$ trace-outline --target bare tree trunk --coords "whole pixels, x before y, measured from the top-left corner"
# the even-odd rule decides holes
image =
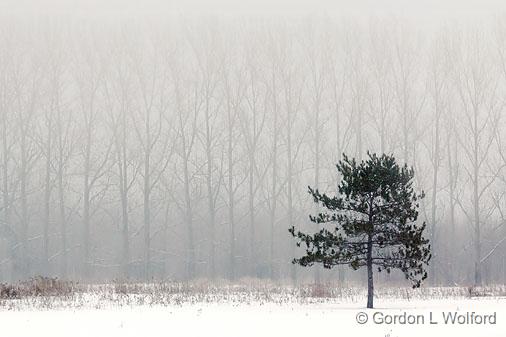
[[[23,279],[27,277],[30,266],[28,252],[28,216],[27,193],[27,177],[28,173],[27,164],[27,154],[26,131],[24,127],[22,127],[22,131],[20,143],[21,159],[20,172],[20,190],[21,212],[21,262],[20,275]]]
[[[187,232],[187,244],[188,244],[186,261],[187,277],[189,279],[193,279],[195,276],[195,252],[194,243],[193,224],[192,205],[190,193],[189,171],[188,166],[188,158],[185,158],[183,165],[184,165],[184,192],[186,208],[185,221]]]
[[[434,165],[433,178],[432,189],[431,212],[431,243],[433,260],[430,265],[431,271],[430,271],[433,284],[437,284],[437,279],[435,269],[434,257],[436,256],[435,248],[437,244],[436,239],[436,209],[437,205],[438,171],[438,165]],[[439,149],[437,153],[439,154]]]
[[[118,166],[121,166],[120,170],[120,189],[121,211],[121,217],[122,221],[121,232],[122,252],[121,257],[121,266],[123,277],[127,279],[130,277],[130,251],[129,228],[128,201],[127,181],[128,179],[126,169],[125,171],[126,164],[125,162],[121,163],[119,159]]]
[[[51,174],[52,139],[52,118],[50,115],[48,119],[47,132],[47,141],[45,154],[46,156],[45,171],[44,194],[44,207],[43,230],[43,260],[45,272],[49,274],[49,234],[50,212],[50,202],[52,189]]]
[[[57,180],[58,182],[59,210],[60,229],[61,239],[62,256],[61,263],[61,271],[60,275],[64,280],[67,276],[68,253],[67,244],[67,228],[66,223],[64,191],[63,184],[63,168],[60,166],[58,170]]]
[[[432,192],[431,205],[431,234],[432,262],[430,265],[430,272],[433,285],[437,284],[437,278],[435,266],[436,256],[436,252],[435,250],[437,246],[436,235],[437,198],[438,186],[438,178],[440,159],[440,115],[439,92],[436,91],[435,95],[435,128],[433,156],[432,160],[433,162]],[[437,91],[437,83],[436,85],[436,89]]]
[[[319,188],[320,180],[320,131],[321,133],[320,126],[320,121],[319,100],[316,106],[314,118],[315,124],[315,131],[314,129],[315,135],[315,149],[314,166],[315,164],[314,171],[314,185],[317,190]],[[315,281],[318,285],[321,281],[320,269],[318,265],[315,268]],[[316,207],[315,214],[319,214],[319,207],[317,204]],[[316,230],[319,231],[320,229],[320,225],[316,223]]]
[[[69,134],[69,126],[63,118],[60,110],[59,93],[57,88],[55,95],[56,124],[57,138],[57,177],[56,175],[57,182],[59,205],[59,213],[60,229],[62,253],[61,266],[61,277],[66,279],[68,272],[68,244],[67,221],[65,209],[65,194],[64,181],[65,169],[70,156],[70,151],[66,148],[69,146],[67,137]]]
[[[114,144],[116,161],[115,165],[117,169],[119,190],[118,188],[121,210],[121,249],[120,262],[121,274],[123,278],[129,279],[131,275],[130,260],[130,234],[129,211],[129,191],[135,179],[136,174],[136,170],[132,173],[132,177],[129,176],[131,161],[128,154],[128,147],[127,140],[129,133],[130,124],[128,122],[128,114],[131,94],[128,90],[128,86],[125,82],[129,80],[125,75],[120,67],[117,68],[121,78],[118,89],[119,109],[117,116],[112,113],[111,127],[114,139],[111,145]],[[111,101],[110,93],[106,90],[107,98],[109,102],[111,112],[113,105]]]
[[[249,161],[248,184],[248,192],[249,226],[250,231],[249,236],[249,251],[250,267],[250,271],[251,275],[254,275],[256,271],[257,262],[255,230],[255,211],[254,207],[255,193],[254,179],[255,161],[254,154],[250,152],[249,157]]]
[[[363,139],[362,135],[363,119],[363,108],[360,102],[355,102],[355,109],[352,109],[352,112],[355,117],[355,121],[356,121],[355,125],[356,153],[357,158],[361,161],[363,154]],[[358,98],[354,98],[354,101],[360,100],[360,97],[356,97]],[[356,93],[356,95],[361,95],[361,93]]]
[[[144,200],[143,202],[144,224],[144,276],[149,279],[151,272],[151,241],[150,237],[151,233],[151,212],[150,203],[151,181],[150,182],[151,174],[150,169],[151,149],[152,145],[151,141],[150,122],[150,114],[149,111],[146,115],[145,128],[145,140],[144,167],[144,179],[143,196]]]
[[[479,286],[482,282],[481,269],[481,250],[480,215],[479,196],[478,189],[479,191],[478,182],[478,141],[475,136],[474,143],[474,154],[473,177],[473,198],[474,224],[474,284]],[[477,122],[474,124],[477,125]]]
[[[234,191],[233,179],[234,167],[233,162],[234,158],[233,147],[233,118],[231,110],[230,101],[229,99],[227,106],[227,113],[228,135],[227,143],[228,175],[228,218],[230,233],[230,253],[229,257],[230,269],[230,279],[234,280],[236,276],[236,260],[235,262],[236,250],[235,244],[236,238],[235,228],[234,209],[235,204]],[[230,90],[229,88],[226,89]]]
[[[450,248],[449,246],[450,256],[447,257],[451,261],[455,261],[456,241],[456,235],[455,210],[455,201],[456,197],[455,190],[456,183],[455,168],[456,163],[454,163],[451,145],[451,139],[450,132],[447,141],[448,170],[449,178],[449,204],[450,226],[450,234],[453,239],[449,241]],[[450,279],[453,283],[457,276],[453,267],[454,263],[450,263],[449,266],[450,270],[449,271]],[[455,148],[455,154],[456,152],[456,146]]]
[[[186,278],[191,279],[195,277],[195,246],[194,239],[193,214],[191,192],[191,178],[189,165],[197,130],[196,127],[196,121],[200,105],[198,102],[192,102],[191,106],[186,110],[185,102],[183,95],[186,91],[179,78],[179,65],[172,65],[172,70],[173,80],[175,84],[175,93],[177,114],[178,126],[178,132],[180,140],[180,148],[179,153],[182,161],[183,169],[183,189],[184,199],[182,209],[185,228],[186,232],[185,263]],[[188,135],[186,130],[189,119],[191,122],[191,129]]]
[[[234,209],[234,197],[233,192],[229,192],[229,209],[228,216],[230,232],[230,254],[229,258],[230,268],[230,279],[235,281],[236,275],[236,264],[235,260],[236,250],[235,244],[236,238],[235,230]],[[229,176],[229,187],[233,187],[232,178],[233,177]],[[230,164],[231,159],[229,159],[229,168]]]
[[[292,146],[292,112],[289,106],[287,109],[287,177],[287,208],[288,224],[288,228],[294,227],[294,220],[293,193],[292,189],[293,181],[293,169]],[[292,263],[290,267],[290,275],[293,283],[295,283],[297,278],[296,268],[295,264]],[[290,243],[290,255],[291,257],[295,256],[295,245]]]
[[[271,188],[271,197],[269,217],[270,227],[270,235],[269,264],[270,278],[273,279],[275,272],[275,263],[274,240],[276,216],[277,199],[278,191],[277,181],[278,179],[277,169],[278,143],[278,112],[276,94],[277,96],[276,89],[275,75],[273,75],[273,84],[272,88],[273,94],[273,129],[272,152],[272,158],[271,162],[272,168],[271,177],[272,181]]]
[[[209,112],[210,106],[210,101],[209,92],[206,92],[205,115],[205,140],[206,162],[206,182],[207,192],[208,214],[208,220],[210,247],[210,251],[209,255],[210,261],[210,275],[211,279],[214,279],[216,275],[215,260],[216,249],[215,234],[215,218],[214,191],[212,177],[213,165],[211,129],[210,122],[210,116]]]
[[[11,214],[11,204],[12,202],[10,193],[9,164],[10,162],[9,157],[11,154],[10,147],[8,143],[8,134],[7,115],[6,111],[3,111],[2,116],[2,161],[3,165],[2,170],[2,181],[3,191],[2,190],[3,201],[4,223],[12,229]],[[16,278],[16,270],[19,266],[17,249],[15,246],[17,243],[17,238],[12,237],[12,242],[10,242],[11,264],[10,279],[13,283]]]
[[[83,242],[82,271],[85,277],[89,277],[90,251],[89,247],[90,243],[89,236],[90,238],[90,184],[91,156],[92,128],[91,121],[88,119],[86,127],[86,138],[84,158],[83,187]],[[92,119],[91,115],[87,117]]]

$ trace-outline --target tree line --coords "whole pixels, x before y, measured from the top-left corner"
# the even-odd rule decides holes
[[[306,215],[316,208],[307,192],[308,185],[330,193],[338,188],[335,166],[344,153],[361,160],[367,151],[393,154],[416,170],[416,186],[427,193],[420,206],[420,220],[427,221],[432,250],[429,280],[432,284],[504,283],[506,279],[505,171],[506,157],[504,106],[506,90],[506,29],[500,21],[423,26],[393,18],[360,20],[331,18],[274,20],[267,18],[170,18],[149,20],[52,17],[30,21],[2,18],[0,25],[0,268],[2,280],[17,280],[40,274],[83,280],[169,278],[173,279],[258,277],[280,280],[337,280],[350,283],[362,280],[344,269],[303,271],[290,263],[297,251],[287,230],[294,225],[315,229]]]

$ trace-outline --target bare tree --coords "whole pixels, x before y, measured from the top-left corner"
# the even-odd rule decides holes
[[[120,202],[121,244],[120,265],[121,273],[124,278],[129,278],[131,273],[130,232],[130,223],[129,219],[130,209],[130,191],[137,180],[141,161],[137,160],[135,153],[137,148],[132,143],[129,136],[133,121],[132,111],[134,107],[133,96],[133,75],[129,70],[131,63],[127,57],[129,52],[124,47],[129,45],[125,43],[120,37],[112,52],[116,63],[108,65],[108,75],[104,85],[103,93],[105,102],[105,106],[108,112],[108,124],[113,140],[112,160],[118,187],[117,191]]]
[[[307,132],[301,134],[294,131],[301,127],[297,123],[300,119],[302,104],[304,81],[298,72],[298,68],[299,64],[296,60],[288,59],[288,55],[285,55],[286,59],[280,64],[281,96],[281,105],[284,109],[285,115],[283,120],[286,126],[284,134],[286,139],[286,197],[287,227],[289,228],[294,225],[296,220],[300,220],[296,214],[296,206],[294,200],[294,190],[296,170],[296,163],[301,151],[302,146]],[[296,282],[297,276],[295,265],[291,263],[290,276],[293,282]],[[287,53],[293,52],[294,44],[293,40],[288,40]],[[295,256],[295,249],[294,245],[290,245],[290,256]]]
[[[265,107],[265,87],[260,80],[261,70],[257,62],[259,50],[247,48],[245,58],[247,78],[248,83],[245,96],[246,107],[246,111],[240,115],[240,125],[245,145],[248,161],[248,207],[249,229],[249,263],[251,276],[257,272],[258,257],[256,243],[256,208],[256,195],[265,176],[266,169],[262,173],[258,166],[257,157],[261,140],[264,130],[267,114]]]
[[[162,43],[155,37],[144,46],[143,53],[132,53],[132,65],[135,70],[133,91],[139,93],[138,101],[139,111],[133,123],[134,129],[140,144],[142,155],[141,161],[143,166],[142,172],[143,182],[143,212],[144,234],[144,277],[151,278],[151,240],[152,232],[151,228],[152,214],[152,208],[151,195],[154,187],[156,186],[171,160],[174,148],[170,132],[172,127],[166,125],[169,102],[167,90],[169,77],[166,69],[163,65],[163,53],[155,48]]]
[[[95,190],[101,177],[107,172],[107,165],[111,149],[111,145],[104,148],[99,140],[102,135],[99,132],[99,127],[103,125],[102,116],[98,100],[100,89],[103,85],[104,77],[104,69],[97,50],[91,46],[99,43],[93,33],[81,35],[81,44],[76,47],[76,57],[73,64],[74,68],[72,72],[78,93],[78,112],[82,119],[82,138],[81,142],[82,168],[82,198],[83,208],[81,269],[85,277],[90,277],[91,256],[90,229],[90,222],[93,211],[92,204],[101,193]],[[111,142],[105,142],[105,144],[112,144]],[[101,150],[96,151],[99,146]]]
[[[170,61],[170,71],[174,89],[174,107],[176,115],[175,120],[178,138],[176,152],[181,159],[182,171],[183,199],[183,206],[177,204],[184,214],[184,226],[186,233],[185,262],[185,276],[190,279],[195,276],[196,268],[195,246],[192,191],[192,184],[194,177],[191,166],[198,132],[197,127],[197,119],[200,115],[203,104],[202,98],[199,94],[199,85],[190,69],[184,68],[180,61],[182,57],[187,56],[187,54],[181,55],[184,51],[180,51],[174,54]],[[177,202],[179,198],[174,198]],[[184,69],[188,73],[183,72]]]
[[[18,141],[18,158],[16,158],[19,181],[19,193],[20,209],[19,213],[20,225],[19,231],[20,249],[20,277],[27,277],[30,271],[30,255],[28,246],[30,218],[29,208],[30,180],[32,170],[40,154],[39,149],[34,138],[31,131],[34,128],[36,116],[39,111],[39,105],[41,102],[42,88],[41,84],[42,78],[42,66],[41,61],[36,56],[37,51],[35,47],[31,52],[27,52],[24,48],[29,48],[37,45],[34,40],[36,36],[31,36],[28,31],[24,41],[25,45],[18,51],[19,54],[11,56],[18,58],[12,65],[13,109],[15,115]]]
[[[20,262],[17,258],[19,249],[18,239],[13,226],[12,210],[14,199],[14,193],[18,180],[15,176],[15,167],[13,161],[14,159],[15,135],[13,126],[15,121],[14,109],[13,105],[14,93],[11,83],[13,75],[12,71],[15,60],[12,55],[12,41],[2,25],[1,39],[2,46],[0,49],[0,101],[1,143],[2,171],[1,176],[2,182],[1,186],[2,190],[2,208],[3,214],[2,233],[6,234],[1,236],[7,241],[10,263],[10,278],[12,282],[17,275],[15,270]]]
[[[223,156],[215,156],[215,153],[223,152],[216,149],[221,144],[220,137],[220,132],[218,131],[220,119],[218,113],[222,107],[221,99],[217,95],[218,88],[221,80],[219,70],[219,58],[221,53],[219,41],[220,37],[214,28],[209,23],[204,25],[204,32],[199,34],[200,38],[196,38],[190,32],[188,39],[193,51],[199,78],[201,82],[200,93],[202,100],[203,117],[204,121],[202,127],[204,129],[200,138],[205,152],[205,176],[207,195],[207,209],[208,213],[207,217],[209,248],[209,271],[211,279],[216,277],[216,233],[217,201],[223,181]]]
[[[311,124],[311,138],[312,142],[311,146],[313,154],[314,185],[316,189],[320,188],[321,170],[321,161],[323,144],[322,137],[324,130],[324,118],[323,114],[324,102],[324,96],[326,89],[326,75],[324,58],[324,54],[319,45],[317,37],[319,27],[310,27],[310,29],[302,42],[305,53],[305,62],[307,63],[308,79],[306,83],[307,87],[307,103],[306,107],[308,120]],[[315,282],[319,283],[321,279],[320,271],[319,267],[315,267]]]
[[[464,39],[465,44],[461,45],[461,54],[455,76],[457,83],[457,90],[462,111],[462,117],[459,124],[461,131],[458,135],[458,139],[466,159],[467,163],[464,167],[472,187],[472,213],[467,212],[464,207],[460,207],[473,224],[474,274],[474,283],[480,286],[482,282],[482,274],[481,270],[482,258],[482,218],[484,194],[495,181],[497,174],[487,161],[490,157],[491,150],[494,143],[495,131],[499,122],[502,109],[502,102],[497,97],[498,80],[494,66],[483,45],[485,37],[478,31],[473,31]],[[483,177],[488,170],[487,178]]]
[[[237,277],[237,249],[236,243],[237,239],[236,228],[236,203],[237,193],[244,180],[237,176],[235,169],[240,158],[237,142],[239,135],[236,130],[239,122],[238,117],[244,103],[245,88],[246,86],[243,65],[241,64],[234,66],[230,57],[224,57],[221,66],[223,86],[222,87],[226,112],[226,149],[227,153],[226,182],[224,187],[227,193],[228,211],[228,218],[230,242],[229,262],[230,268],[230,272],[229,276],[232,281]],[[232,48],[240,48],[233,44]]]
[[[390,142],[391,135],[389,122],[393,117],[392,113],[393,99],[392,61],[393,57],[391,47],[391,42],[388,38],[388,29],[381,28],[385,22],[376,22],[370,29],[370,49],[369,56],[371,60],[371,68],[369,71],[372,78],[372,83],[369,96],[367,95],[369,106],[370,118],[378,135],[380,153],[385,153],[391,149]]]
[[[425,98],[424,92],[419,87],[423,82],[419,80],[420,62],[420,56],[417,52],[420,42],[416,32],[412,31],[411,27],[404,23],[400,22],[395,24],[393,30],[394,61],[393,65],[394,81],[395,105],[400,121],[401,145],[402,155],[405,162],[409,162],[413,156],[415,140],[419,137],[417,125],[424,104]]]
[[[438,260],[438,253],[434,250],[438,248],[438,243],[436,234],[438,230],[437,226],[438,220],[437,216],[438,194],[440,187],[438,183],[443,156],[442,135],[442,128],[443,116],[447,109],[449,95],[447,85],[449,81],[449,74],[450,68],[445,51],[445,45],[447,42],[440,37],[434,41],[431,51],[429,62],[428,86],[429,90],[431,111],[430,120],[432,120],[429,155],[432,166],[432,179],[431,196],[430,235],[433,261],[430,265],[430,277],[433,284],[437,283],[437,276],[435,267]]]

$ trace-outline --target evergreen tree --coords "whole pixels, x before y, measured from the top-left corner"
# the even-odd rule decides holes
[[[338,265],[349,265],[354,271],[363,266],[367,266],[368,282],[368,294],[367,307],[372,309],[374,292],[373,277],[373,267],[377,267],[378,272],[385,270],[388,274],[393,269],[400,269],[407,279],[411,281],[414,289],[428,276],[425,267],[431,258],[429,241],[423,234],[427,224],[417,224],[419,202],[424,196],[423,192],[417,193],[413,187],[414,170],[406,165],[400,167],[393,156],[384,154],[380,156],[368,153],[368,159],[359,163],[343,154],[343,159],[336,166],[342,177],[336,196],[331,197],[321,193],[316,189],[309,187],[309,192],[313,197],[315,202],[326,209],[315,216],[310,215],[310,221],[323,225],[323,229],[314,234],[297,233],[294,227],[289,229],[290,233],[298,239],[297,246],[304,244],[306,248],[306,255],[292,261],[303,266],[309,266],[321,262],[326,269]]]

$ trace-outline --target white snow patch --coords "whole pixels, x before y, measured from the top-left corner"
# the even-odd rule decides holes
[[[494,298],[482,298],[413,300],[375,299],[375,309],[364,309],[364,303],[338,300],[315,303],[267,303],[263,302],[239,303],[185,303],[181,305],[153,305],[109,306],[93,309],[88,307],[60,309],[38,310],[27,308],[0,311],[1,323],[0,336],[16,337],[39,336],[108,336],[135,337],[154,336],[253,336],[257,337],[270,336],[365,336],[369,337],[382,336],[394,337],[439,336],[475,336],[502,337],[506,336],[506,298],[496,297]],[[442,314],[447,312],[472,313],[483,315],[496,314],[496,324],[444,324]],[[423,324],[375,324],[370,322],[375,313],[381,313],[375,315],[422,315],[426,320]],[[362,311],[368,315],[369,321],[363,325],[356,323],[356,317]],[[430,324],[428,320],[431,312],[437,324]]]

